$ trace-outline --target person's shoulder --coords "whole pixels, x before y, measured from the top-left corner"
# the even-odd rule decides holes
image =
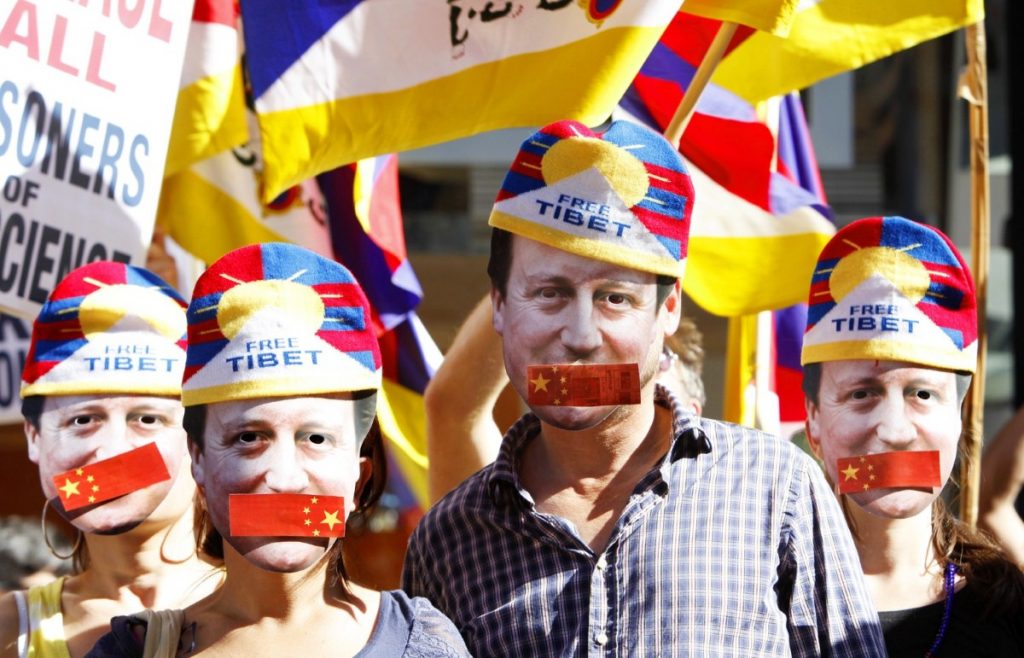
[[[400,616],[405,619],[410,630],[408,645],[404,654],[408,658],[432,657],[443,658],[459,658],[470,655],[461,636],[452,621],[437,609],[430,601],[423,597],[411,597],[401,590],[393,590],[380,594],[390,599],[392,604],[398,608]]]
[[[789,463],[805,466],[808,459],[801,449],[789,440],[767,432],[746,426],[702,417],[698,422],[699,429],[707,436],[712,448],[712,453],[724,456],[738,451],[756,457],[776,458]]]
[[[0,595],[0,657],[5,658],[9,656],[13,657],[18,655],[17,644],[19,629],[19,614],[16,598],[17,594],[13,591]]]
[[[421,525],[441,522],[451,519],[480,513],[492,506],[492,501],[489,495],[489,490],[495,465],[493,463],[486,466],[465,480],[458,486],[435,503],[426,513],[421,521]]]

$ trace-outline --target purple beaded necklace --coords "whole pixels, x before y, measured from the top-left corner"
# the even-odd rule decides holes
[[[925,658],[933,658],[941,643],[947,630],[951,615],[954,593],[955,578],[958,571],[956,566],[951,562],[945,567],[944,576],[944,585],[945,603],[943,617],[937,634],[931,646],[925,655]]]

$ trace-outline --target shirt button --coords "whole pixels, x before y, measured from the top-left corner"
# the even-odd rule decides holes
[[[606,645],[609,639],[608,635],[604,632],[600,632],[595,638],[595,642],[600,646]]]
[[[601,555],[597,561],[595,566],[598,571],[603,571],[607,566],[607,561],[604,555]]]

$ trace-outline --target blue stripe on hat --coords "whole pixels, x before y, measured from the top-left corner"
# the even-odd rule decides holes
[[[53,322],[70,320],[78,318],[78,309],[86,296],[79,296],[68,298],[48,301],[44,306],[40,314],[40,318],[46,322]]]
[[[186,366],[203,365],[207,363],[227,345],[229,341],[224,339],[201,343],[193,342],[189,344],[186,354]]]
[[[830,311],[837,305],[834,301],[827,301],[808,306],[807,315],[807,327],[809,328],[814,326]]]
[[[545,186],[545,182],[539,177],[536,178],[511,170],[507,174],[502,185],[503,190],[515,196],[538,189]]]
[[[325,319],[320,328],[321,331],[340,331],[365,330],[366,323],[364,310],[360,307],[336,306],[332,307],[325,307]]]
[[[901,250],[913,244],[919,244],[915,249],[905,251],[919,261],[934,263],[959,269],[960,263],[944,241],[933,231],[923,225],[898,217],[883,217],[882,224],[880,246],[890,247]]]
[[[40,340],[35,343],[37,361],[61,361],[67,358],[73,354],[79,349],[87,344],[87,340],[83,338],[67,341],[52,341]]]
[[[835,258],[837,259],[823,260],[818,261],[814,270],[811,281],[812,284],[829,280],[833,271],[841,259]]]
[[[658,240],[669,252],[677,260],[681,258],[681,245],[680,241],[663,235],[653,234]]]
[[[665,216],[670,219],[681,221],[685,207],[685,199],[680,195],[667,190],[650,186],[647,191],[645,198],[635,205],[638,207]]]

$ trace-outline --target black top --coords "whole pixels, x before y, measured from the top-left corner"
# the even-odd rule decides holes
[[[1008,615],[983,617],[987,601],[968,583],[954,594],[950,623],[935,656],[940,657],[1024,657],[1024,618],[1011,619]],[[879,613],[888,652],[891,658],[922,658],[933,643],[941,625],[945,604],[944,600],[919,608]]]

